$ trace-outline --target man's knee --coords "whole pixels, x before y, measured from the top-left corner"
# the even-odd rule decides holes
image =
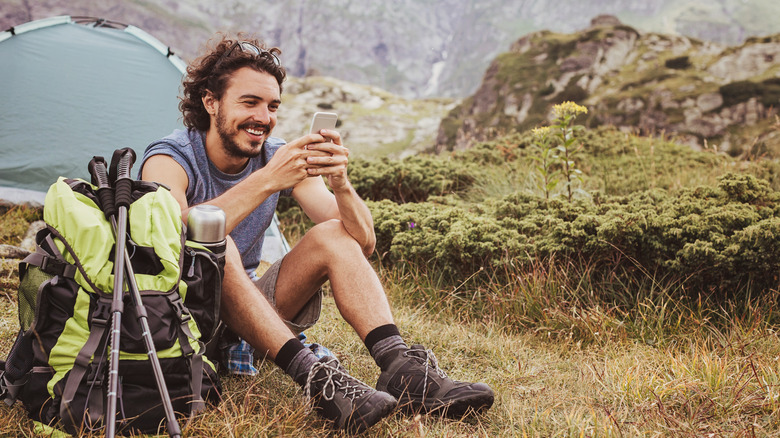
[[[332,219],[318,224],[308,231],[306,234],[312,241],[324,250],[333,250],[340,252],[348,248],[353,248],[360,251],[360,246],[356,240],[347,232],[341,220],[337,219]]]

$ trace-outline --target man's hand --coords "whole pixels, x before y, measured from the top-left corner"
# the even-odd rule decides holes
[[[332,190],[337,191],[348,186],[347,171],[349,149],[341,145],[341,138],[338,132],[330,130],[322,130],[320,133],[325,142],[312,143],[305,146],[307,152],[314,152],[306,157],[307,170],[308,176],[322,176],[328,178],[328,183]]]
[[[332,154],[324,150],[319,150],[319,146],[328,140],[319,134],[308,134],[279,148],[270,161],[263,169],[271,178],[275,191],[278,191],[292,187],[303,181],[308,177],[316,175],[307,171],[313,165],[307,161],[312,158],[328,159]]]

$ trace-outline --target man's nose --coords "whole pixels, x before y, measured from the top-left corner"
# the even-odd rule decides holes
[[[270,115],[271,113],[268,107],[263,105],[259,105],[254,111],[252,117],[254,121],[264,124],[268,124],[270,121]]]

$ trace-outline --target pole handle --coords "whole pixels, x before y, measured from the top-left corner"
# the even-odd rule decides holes
[[[88,170],[91,176],[92,184],[98,187],[97,192],[99,206],[104,213],[106,218],[110,220],[116,213],[116,207],[114,201],[114,192],[111,187],[105,159],[101,156],[94,156],[88,165]]]
[[[123,148],[115,151],[112,158],[109,174],[109,181],[113,183],[115,190],[115,197],[114,201],[117,207],[129,207],[132,201],[132,185],[133,181],[130,174],[131,168],[136,159],[136,155],[132,148]]]

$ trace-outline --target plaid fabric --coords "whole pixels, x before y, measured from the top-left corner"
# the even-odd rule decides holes
[[[229,374],[254,376],[258,373],[257,369],[253,366],[254,358],[253,359],[254,348],[250,346],[247,342],[242,339],[238,343],[230,345],[227,349],[227,354],[223,355],[226,361],[225,366]]]
[[[319,359],[320,359],[326,356],[334,356],[332,352],[327,348],[317,343],[306,343],[307,337],[303,332],[298,335],[298,339],[303,343],[304,347],[310,349],[315,355]]]
[[[239,342],[231,345],[226,350],[227,354],[223,355],[225,361],[224,365],[228,373],[234,375],[241,375],[254,376],[258,374],[258,370],[254,366],[254,348],[250,346],[247,342],[242,339]],[[333,356],[332,352],[325,347],[317,343],[310,343],[304,342],[308,339],[304,333],[300,333],[297,338],[303,343],[304,347],[310,349],[315,355],[319,359],[326,356]]]

